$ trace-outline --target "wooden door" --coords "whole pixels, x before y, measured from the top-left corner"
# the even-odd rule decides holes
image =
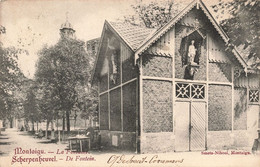
[[[191,124],[190,131],[191,129],[190,136],[190,150],[192,151],[205,150],[205,146],[206,126],[206,103],[204,102],[191,102],[191,112],[190,110],[191,116]]]
[[[175,151],[189,151],[189,135],[190,117],[190,113],[189,115],[190,109],[190,102],[176,102],[175,109]]]
[[[175,109],[175,151],[192,151],[205,150],[205,146],[206,140],[205,138],[206,134],[206,103],[204,102],[176,102]]]

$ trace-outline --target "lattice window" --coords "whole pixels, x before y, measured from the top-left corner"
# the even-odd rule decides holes
[[[192,84],[191,89],[192,89],[191,92],[191,97],[195,99],[204,99],[205,97],[205,85],[202,85]]]
[[[249,101],[252,102],[259,102],[259,90],[249,90]]]
[[[190,98],[190,86],[189,84],[181,83],[176,83],[176,97],[179,98]]]
[[[205,99],[205,85],[201,84],[181,83],[176,83],[176,97],[179,98],[196,99]]]

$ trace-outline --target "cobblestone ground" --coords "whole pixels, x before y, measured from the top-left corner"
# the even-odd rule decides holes
[[[117,152],[108,150],[99,152],[97,151],[91,151],[88,153],[75,154],[66,150],[67,144],[60,144],[50,143],[45,139],[40,139],[34,138],[26,132],[20,132],[14,129],[8,129],[0,134],[0,167],[18,167],[22,166],[27,167],[93,167],[99,166],[103,167],[110,166],[116,167],[127,166],[131,167],[136,166],[140,167],[147,166],[154,166],[185,167],[195,166],[198,167],[204,167],[208,166],[213,167],[227,167],[225,166],[234,167],[244,167],[251,166],[253,167],[260,166],[260,157],[251,154],[247,155],[233,155],[229,154],[233,151],[228,149],[229,155],[203,155],[202,152],[166,153],[154,154],[138,154],[126,152]],[[15,149],[19,148],[25,150],[22,154],[15,154]],[[227,150],[212,150],[212,152],[219,151],[226,152]]]

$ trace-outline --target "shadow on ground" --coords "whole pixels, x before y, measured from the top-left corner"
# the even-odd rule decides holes
[[[9,137],[0,137],[0,139],[9,139]]]
[[[7,155],[7,154],[0,151],[0,156]]]
[[[33,134],[27,133],[23,133],[18,135],[27,136],[33,136]]]
[[[10,142],[0,142],[0,145],[10,145],[12,143]]]
[[[41,141],[36,143],[47,144],[54,144],[52,143],[58,144],[56,142],[50,141]]]
[[[131,154],[135,154],[135,152],[133,151],[122,150],[118,149],[110,148],[101,148],[103,149],[98,150],[100,149],[91,149],[89,152],[92,154],[98,154],[96,155],[101,154],[107,153],[112,154],[110,153],[118,154],[122,154],[122,153],[127,155],[128,154],[133,155]]]

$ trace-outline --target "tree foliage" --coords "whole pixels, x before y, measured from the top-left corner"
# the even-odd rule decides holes
[[[83,42],[74,39],[62,38],[56,45],[49,47],[45,46],[39,53],[40,57],[37,66],[36,75],[36,80],[40,86],[40,89],[42,94],[42,98],[41,102],[43,103],[41,109],[46,113],[57,111],[66,111],[67,120],[69,120],[69,116],[71,111],[78,100],[79,94],[77,90],[78,85],[84,85],[87,83],[89,76],[89,64]],[[70,126],[69,121],[67,121],[67,129],[69,132]],[[46,117],[47,120],[51,118]],[[45,115],[48,116],[49,114]]]
[[[40,122],[42,117],[39,108],[39,102],[37,98],[37,93],[38,89],[35,84],[36,83],[32,83],[29,87],[27,91],[26,92],[26,97],[23,104],[24,108],[24,119],[25,117],[26,121],[30,121],[33,125],[36,122]]]
[[[0,42],[0,117],[4,119],[6,118],[10,118],[15,115],[14,110],[19,107],[19,100],[15,97],[15,92],[19,90],[21,84],[24,79],[24,77],[21,71],[18,66],[17,59],[18,59],[18,55],[22,52],[22,50],[12,47],[4,48]]]
[[[5,34],[6,32],[6,28],[4,26],[0,25],[0,34]]]
[[[221,23],[224,29],[230,37],[232,43],[237,46],[243,45],[245,47],[242,49],[247,49],[248,51],[248,59],[252,58],[256,60],[258,58],[260,58],[259,52],[260,50],[260,22],[259,20],[260,16],[259,9],[260,11],[259,0],[239,0],[227,1],[221,0],[218,4],[214,5],[213,4],[213,9],[217,12],[219,13],[220,17],[224,18],[225,15],[227,15],[226,11],[227,11],[230,17],[224,19]]]
[[[124,17],[125,22],[128,22],[135,25],[140,25],[144,26],[148,28],[159,28],[161,27],[168,22],[174,16],[178,13],[183,6],[183,4],[177,3],[174,1],[170,0],[170,1],[165,2],[152,1],[149,3],[139,2],[133,5],[132,6],[133,9],[135,13],[133,15],[129,15]]]

